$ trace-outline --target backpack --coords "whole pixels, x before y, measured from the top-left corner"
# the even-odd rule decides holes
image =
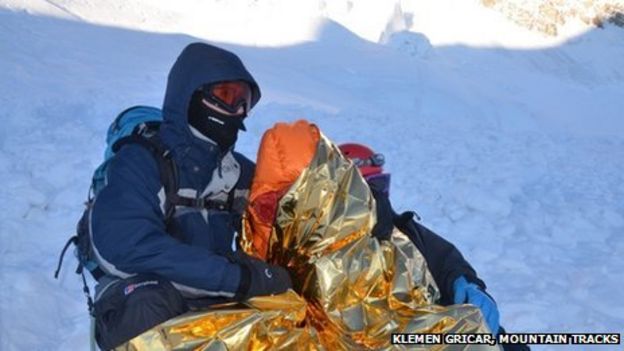
[[[93,175],[84,211],[76,226],[76,234],[70,237],[61,251],[58,264],[54,276],[57,280],[65,253],[72,243],[75,247],[75,255],[78,259],[77,274],[81,275],[83,286],[90,314],[93,314],[93,302],[84,273],[85,268],[97,282],[105,273],[98,265],[90,238],[90,215],[96,198],[99,193],[107,184],[107,170],[111,161],[119,150],[127,144],[137,144],[148,150],[157,161],[161,183],[165,191],[164,219],[167,232],[174,237],[173,231],[169,230],[176,206],[182,206],[227,211],[232,209],[234,191],[230,191],[227,202],[201,198],[197,199],[178,196],[178,184],[177,167],[169,151],[161,141],[158,134],[163,119],[161,110],[155,107],[143,106],[133,106],[121,112],[114,120],[108,129],[106,140],[107,146],[104,155],[104,161],[98,166]]]
[[[158,132],[162,118],[162,111],[158,108],[146,106],[133,106],[121,112],[115,119],[108,128],[106,142],[107,146],[104,153],[104,160],[100,166],[94,172],[89,196],[89,200],[99,193],[106,184],[106,171],[111,159],[117,151],[121,148],[122,144],[126,143],[131,140],[135,141],[134,137],[138,136],[142,139],[151,140]],[[159,146],[155,143],[154,147]]]

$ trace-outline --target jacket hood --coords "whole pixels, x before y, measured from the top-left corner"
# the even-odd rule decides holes
[[[192,43],[182,51],[170,71],[163,105],[164,125],[165,132],[163,136],[166,142],[172,146],[177,145],[185,139],[189,142],[193,142],[193,136],[188,126],[187,113],[191,97],[194,91],[202,85],[223,81],[240,80],[247,82],[251,86],[252,96],[251,109],[259,100],[261,95],[259,86],[238,57],[229,51],[203,43]]]

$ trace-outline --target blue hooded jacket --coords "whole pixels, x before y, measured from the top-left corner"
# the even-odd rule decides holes
[[[240,218],[236,213],[213,210],[202,210],[195,208],[177,207],[172,223],[178,238],[169,234],[164,221],[165,197],[157,162],[152,154],[142,146],[131,144],[123,147],[112,159],[107,171],[107,184],[97,196],[91,214],[91,240],[98,264],[109,275],[124,278],[137,274],[156,274],[170,280],[186,297],[199,297],[232,298],[240,292],[239,287],[249,285],[242,282],[241,267],[227,258],[234,249],[236,220]],[[203,84],[229,80],[244,80],[252,86],[252,108],[260,98],[259,87],[237,56],[225,50],[202,43],[193,43],[184,49],[170,71],[163,107],[164,120],[160,130],[160,139],[171,152],[177,166],[179,189],[178,194],[187,197],[224,199],[233,191],[238,211],[242,212],[253,174],[254,164],[243,156],[230,150],[224,152],[215,144],[193,135],[187,121],[187,111],[192,93]]]

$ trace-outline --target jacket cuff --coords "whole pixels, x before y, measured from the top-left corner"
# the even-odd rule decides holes
[[[486,288],[487,288],[485,283],[479,278],[475,275],[471,274],[467,274],[465,273],[461,275],[463,275],[469,283],[473,283],[477,285],[482,290],[485,292]]]

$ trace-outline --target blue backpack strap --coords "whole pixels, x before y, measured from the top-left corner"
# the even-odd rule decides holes
[[[150,137],[146,137],[141,135],[133,134],[120,139],[112,145],[112,151],[116,153],[120,149],[124,146],[130,144],[136,144],[141,146],[148,150],[153,156],[157,162],[161,184],[162,184],[165,190],[165,212],[164,216],[167,227],[170,221],[173,217],[177,203],[173,201],[177,197],[178,183],[177,167],[174,160],[171,156],[170,152],[162,143],[157,135]]]
[[[84,268],[83,262],[79,259],[78,266],[76,270],[76,273],[81,275],[83,286],[83,292],[87,298],[87,302],[89,314],[93,316],[94,308],[94,304],[84,273],[83,266]],[[74,235],[67,241],[62,250],[60,255],[58,264],[56,270],[54,274],[54,278],[57,279],[62,265],[63,259],[67,250],[72,243],[75,246],[79,246],[80,241],[78,235]],[[97,268],[101,275],[96,277],[92,270],[91,272],[96,280],[100,278],[104,273],[101,269]]]

